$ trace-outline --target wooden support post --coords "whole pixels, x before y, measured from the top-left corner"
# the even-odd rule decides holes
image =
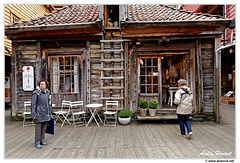
[[[124,76],[125,74],[124,80],[125,78],[124,82],[125,80],[124,86],[125,90],[124,88],[124,99],[123,104],[124,102],[124,107],[127,108],[128,106],[128,44],[126,41],[124,44],[125,48],[124,49],[124,71],[125,69]],[[132,109],[131,107],[130,109]]]
[[[196,72],[195,74],[196,70],[195,72],[196,66],[195,53],[195,49],[193,48],[194,49],[190,49],[190,79],[191,89],[193,93],[193,109],[195,112],[195,113],[197,112],[196,107]]]
[[[42,43],[38,42],[36,44],[36,72],[35,70],[36,74],[35,73],[36,77],[35,76],[36,82],[35,80],[36,84],[42,77],[44,72],[42,72],[42,61],[41,48],[41,44]]]
[[[91,85],[90,81],[91,83],[90,77],[91,79],[91,72],[90,57],[91,57],[90,54],[90,41],[88,41],[86,42],[87,48],[86,63],[85,61],[86,65],[87,73],[86,71],[87,78],[87,82],[86,86],[87,88],[86,92],[87,100],[86,98],[86,103],[91,103],[91,91],[90,93],[91,89]]]
[[[18,112],[18,108],[17,104],[18,98],[18,94],[16,93],[17,91],[17,74],[18,70],[17,63],[17,43],[13,41],[12,44],[12,53],[11,57],[12,67],[12,72],[11,89],[11,115],[12,117],[16,117]]]
[[[202,65],[203,67],[202,62],[201,47],[201,41],[202,40],[198,39],[196,41],[196,48],[197,70],[198,88],[198,113],[202,113],[203,111],[203,78]]]
[[[130,63],[130,71],[129,80],[130,86],[129,97],[130,105],[130,109],[133,110],[134,104],[135,99],[134,98],[135,87],[133,83],[135,82],[135,66],[134,57],[135,59],[134,55],[133,50],[132,48],[129,53]]]
[[[220,123],[220,111],[221,91],[221,50],[217,51],[218,47],[219,49],[221,45],[221,38],[215,38],[215,48],[214,52],[216,53],[215,56],[215,60],[214,64],[215,70],[214,84],[215,82],[214,91],[214,109],[215,118],[216,123]]]
[[[87,100],[87,85],[88,79],[87,74],[88,76],[87,71],[87,50],[86,48],[83,52],[83,60],[82,64],[83,64],[82,66],[83,70],[83,74],[82,78],[83,76],[82,82],[83,80],[82,87],[82,97],[84,105],[84,106],[83,106],[85,110],[85,106],[87,103],[88,105]]]

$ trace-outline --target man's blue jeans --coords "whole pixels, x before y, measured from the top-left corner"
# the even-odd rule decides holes
[[[178,118],[178,121],[180,126],[180,130],[182,135],[186,135],[185,126],[186,128],[188,133],[191,132],[192,132],[190,118],[189,120],[190,114],[186,115],[181,114],[177,114]]]

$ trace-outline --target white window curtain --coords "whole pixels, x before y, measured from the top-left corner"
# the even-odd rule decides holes
[[[58,57],[54,57],[52,58],[53,62],[53,93],[58,93],[59,89],[60,76],[59,72],[60,74],[59,69],[59,64]]]
[[[78,76],[78,64],[77,57],[74,57],[74,92],[77,93],[79,92],[79,88],[78,83],[79,85]]]

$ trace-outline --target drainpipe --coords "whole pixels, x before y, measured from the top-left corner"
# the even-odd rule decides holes
[[[220,64],[222,63],[219,63],[219,59],[221,56],[221,52],[219,56],[219,51],[230,47],[235,46],[235,41],[234,43],[226,45],[227,46],[223,46],[217,49],[215,53],[216,63],[215,67],[216,71],[216,80],[217,78],[220,82],[216,83],[216,90],[220,90],[216,92],[220,92],[215,96],[217,96],[216,99],[220,101],[220,97],[219,95],[221,91],[221,86],[220,72],[219,68],[220,70]],[[216,123],[220,123],[220,119],[219,115],[220,117],[219,106],[220,104],[216,102],[216,108],[215,112],[216,110],[215,114],[216,118]]]
[[[226,41],[225,41],[227,37],[227,28],[226,28],[223,35],[223,41],[224,39],[223,44],[224,47],[226,45]],[[226,17],[226,5],[223,5],[223,17]]]

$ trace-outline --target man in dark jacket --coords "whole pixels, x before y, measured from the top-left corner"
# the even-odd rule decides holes
[[[46,145],[48,144],[44,141],[45,135],[46,130],[48,122],[49,121],[51,120],[52,107],[50,106],[52,105],[51,94],[49,90],[47,88],[49,84],[47,80],[42,79],[38,82],[38,86],[32,95],[31,106],[31,113],[33,118],[35,122],[35,144],[36,148],[40,149],[43,147],[40,145]]]

